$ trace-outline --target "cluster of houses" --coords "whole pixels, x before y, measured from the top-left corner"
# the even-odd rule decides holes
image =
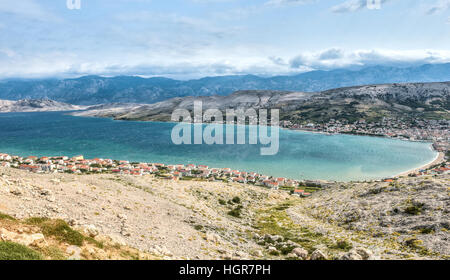
[[[380,121],[376,122],[366,122],[364,119],[351,123],[345,120],[338,120],[332,119],[325,123],[319,123],[295,124],[290,121],[284,121],[280,124],[286,128],[310,131],[314,131],[332,134],[341,133],[370,135],[383,136],[393,138],[406,139],[416,141],[433,141],[434,147],[437,151],[445,152],[450,150],[450,120],[420,120],[418,119],[408,120],[389,118],[384,118]]]
[[[235,170],[228,168],[211,168],[207,166],[190,164],[184,165],[167,165],[159,163],[132,163],[122,160],[102,159],[98,158],[92,159],[86,159],[81,155],[70,158],[65,156],[57,157],[37,157],[33,156],[25,157],[13,156],[0,153],[0,166],[17,168],[36,173],[73,173],[77,174],[88,173],[107,173],[140,176],[153,174],[169,180],[194,179],[199,179],[211,181],[222,181],[256,185],[265,187],[276,190],[281,189],[290,190],[292,194],[302,197],[310,196],[311,194],[301,189],[297,189],[302,185],[300,181],[284,178],[277,178],[260,174],[253,172],[246,172]]]
[[[447,164],[447,165],[430,169],[426,170],[421,170],[411,175],[412,176],[416,177],[421,176],[431,175],[450,174],[450,165]]]

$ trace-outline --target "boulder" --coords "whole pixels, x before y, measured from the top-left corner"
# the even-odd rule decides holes
[[[343,260],[363,260],[362,256],[359,255],[355,250],[351,250],[351,251],[343,255],[342,255],[340,259]]]
[[[262,251],[261,250],[257,250],[255,253],[256,256],[261,258],[265,256],[264,255]]]
[[[363,248],[355,248],[357,249],[353,249],[347,253],[340,257],[342,258],[339,259],[344,260],[368,260],[373,259],[373,254],[370,250]]]
[[[81,248],[77,246],[71,245],[66,250],[66,252],[69,256],[68,260],[81,260]]]
[[[279,252],[276,247],[273,246],[269,246],[268,249],[269,253],[272,254],[279,254]]]
[[[127,244],[124,239],[120,236],[116,234],[109,234],[108,236],[111,240],[111,242],[120,246],[126,246]]]
[[[355,249],[356,253],[357,253],[361,256],[363,260],[369,260],[373,259],[373,252],[367,249],[363,248],[357,248]]]
[[[98,234],[99,236],[99,232],[97,228],[93,225],[88,225],[84,230],[85,233],[89,236],[93,238],[97,236]]]
[[[36,233],[38,234],[33,234],[30,236],[31,240],[31,241],[30,245],[38,248],[42,248],[48,246],[48,244],[46,240],[45,239],[44,235],[40,233]]]
[[[218,234],[211,232],[207,232],[206,235],[206,240],[210,242],[219,243],[220,241],[220,236]]]
[[[298,247],[292,250],[292,253],[297,257],[303,260],[305,260],[308,256],[308,251],[302,248]]]
[[[23,193],[21,189],[17,188],[12,188],[11,190],[10,188],[10,193],[17,196],[21,196]]]
[[[317,249],[317,250],[314,251],[311,255],[311,260],[326,260],[327,258],[327,256],[321,251]]]
[[[286,257],[289,259],[293,259],[298,257],[294,254],[294,253],[289,253]]]

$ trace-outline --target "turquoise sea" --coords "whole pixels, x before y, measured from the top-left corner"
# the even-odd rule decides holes
[[[410,170],[431,162],[438,154],[431,149],[431,143],[413,142],[374,137],[343,135],[330,135],[284,130],[280,130],[280,144],[279,153],[273,156],[260,156],[260,145],[173,145],[171,139],[171,130],[177,124],[169,123],[115,121],[110,119],[75,117],[59,112],[47,112],[43,113],[0,113],[0,152],[24,156],[34,155],[39,156],[56,156],[63,155],[72,156],[81,154],[88,158],[98,157],[146,162],[158,162],[168,164],[188,163],[203,164],[213,167],[228,167],[244,171],[253,171],[268,175],[298,179],[318,179],[344,181],[384,178]]]

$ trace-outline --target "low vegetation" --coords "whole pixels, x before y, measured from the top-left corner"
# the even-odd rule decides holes
[[[241,211],[243,207],[244,206],[239,205],[237,206],[228,212],[228,215],[238,218],[242,217],[241,216]]]
[[[16,243],[10,242],[0,242],[0,260],[41,260],[43,259],[42,255],[38,252],[27,247]]]
[[[334,243],[322,234],[314,231],[307,227],[304,227],[292,221],[292,220],[286,212],[286,210],[297,204],[297,200],[293,200],[262,210],[258,212],[258,218],[255,227],[261,235],[281,236],[286,241],[291,241],[306,249],[310,254],[316,249],[317,245],[325,245],[333,248]],[[288,246],[283,248],[277,248],[284,255],[290,252],[293,248]]]
[[[6,214],[0,213],[0,231],[4,229],[9,233],[3,236],[4,241],[0,241],[0,260],[53,260],[82,259],[152,259],[156,257],[146,254],[144,254],[135,249],[120,245],[106,239],[90,237],[71,227],[63,220],[34,217],[24,220],[18,220]],[[35,243],[29,240],[33,237],[40,234],[46,239],[40,239],[41,243]],[[72,246],[77,253],[74,255],[65,249]],[[13,239],[16,235],[17,240]]]

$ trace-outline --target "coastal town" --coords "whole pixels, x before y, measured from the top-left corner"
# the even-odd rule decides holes
[[[160,163],[153,163],[131,162],[124,160],[102,159],[103,158],[86,159],[81,155],[70,157],[66,156],[50,157],[38,157],[34,156],[22,157],[4,153],[0,153],[0,166],[14,168],[35,173],[59,173],[82,174],[98,174],[102,173],[135,176],[139,176],[152,175],[164,179],[176,181],[181,180],[190,180],[213,181],[231,182],[245,184],[250,184],[267,188],[274,190],[283,190],[288,192],[292,195],[303,197],[311,196],[312,192],[323,188],[327,186],[330,182],[322,181],[296,180],[287,178],[270,176],[259,174],[255,172],[248,172],[236,170],[229,168],[212,168],[205,165],[185,164],[168,165]],[[442,158],[442,162],[424,169],[420,169],[407,175],[413,177],[431,175],[446,174],[450,173],[450,164]],[[382,181],[391,182],[397,178],[386,178]]]
[[[75,156],[70,158],[66,156],[52,157],[39,157],[33,156],[23,157],[0,153],[0,166],[20,169],[35,173],[59,173],[82,174],[97,174],[101,173],[118,174],[136,176],[153,175],[164,179],[177,181],[180,180],[194,180],[215,181],[230,182],[255,185],[275,190],[284,190],[289,192],[293,195],[301,197],[307,197],[312,194],[307,190],[315,190],[322,186],[325,182],[300,181],[286,178],[278,178],[260,174],[253,172],[247,172],[235,170],[228,168],[211,168],[205,165],[184,164],[171,165],[167,165],[160,163],[151,163],[131,162],[123,160],[117,160],[96,158],[92,159],[85,159],[83,155]]]
[[[436,151],[446,153],[450,150],[450,120],[421,120],[417,119],[409,120],[389,118],[384,118],[378,122],[368,122],[362,119],[355,122],[351,123],[346,120],[339,120],[331,119],[329,122],[320,124],[316,123],[296,124],[290,121],[282,121],[281,126],[288,129],[310,131],[331,134],[346,134],[365,135],[386,137],[414,141],[429,141],[433,143],[433,146]]]

